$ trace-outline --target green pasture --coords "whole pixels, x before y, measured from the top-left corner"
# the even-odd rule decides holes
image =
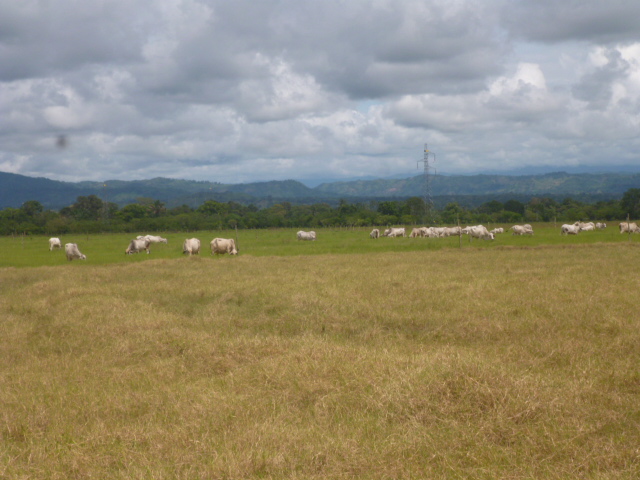
[[[539,223],[533,225],[535,234],[531,236],[513,236],[507,230],[510,225],[491,225],[487,228],[503,227],[507,233],[497,235],[495,241],[470,240],[468,236],[441,238],[380,238],[374,241],[369,238],[370,228],[317,228],[317,241],[298,241],[296,235],[297,229],[240,230],[184,232],[152,232],[168,239],[168,244],[152,244],[150,254],[125,255],[124,251],[132,238],[139,234],[143,235],[150,232],[140,232],[136,234],[77,234],[60,236],[62,243],[77,243],[81,252],[87,256],[87,261],[73,261],[88,265],[101,265],[115,263],[130,263],[155,259],[181,258],[182,254],[182,243],[187,238],[197,237],[202,241],[201,257],[211,257],[209,243],[214,237],[237,238],[240,255],[265,256],[282,256],[387,252],[429,251],[450,248],[489,248],[549,245],[572,245],[597,243],[640,242],[640,235],[619,234],[617,224],[612,224],[605,230],[582,233],[576,236],[560,236],[560,224]],[[0,267],[52,266],[68,263],[62,250],[48,251],[48,236],[14,236],[0,238]],[[412,228],[407,227],[407,236]]]

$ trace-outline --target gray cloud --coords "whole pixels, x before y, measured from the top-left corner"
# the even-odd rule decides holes
[[[636,21],[640,14],[640,3],[634,0],[612,0],[605,2],[574,0],[563,1],[547,0],[538,0],[534,2],[523,0],[517,0],[510,3],[504,11],[506,25],[514,36],[523,37],[528,40],[553,43],[577,40],[593,43],[623,43],[631,41],[637,41],[640,34],[640,24]]]
[[[640,34],[634,21],[640,9],[635,2],[582,1],[577,3],[492,0],[322,1],[177,0],[151,3],[138,0],[107,0],[78,3],[0,0],[0,170],[67,180],[124,178],[129,179],[163,176],[234,182],[294,178],[411,174],[425,142],[439,153],[440,168],[455,174],[549,164],[554,168],[599,162],[598,154],[607,150],[618,163],[636,163],[638,116],[640,101]],[[65,149],[56,148],[56,139],[63,133],[69,141]]]

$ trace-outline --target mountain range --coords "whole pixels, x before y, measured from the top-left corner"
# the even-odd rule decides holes
[[[284,201],[296,204],[327,203],[336,204],[342,199],[352,203],[357,201],[402,199],[414,196],[424,197],[425,191],[425,176],[421,175],[398,179],[394,178],[323,183],[312,188],[294,180],[260,182],[241,184],[224,184],[216,182],[158,178],[129,181],[120,180],[65,182],[10,173],[0,172],[0,209],[9,207],[18,208],[26,201],[33,200],[40,202],[45,208],[55,210],[73,204],[79,196],[95,195],[103,200],[123,206],[135,202],[140,198],[149,198],[162,201],[169,208],[181,205],[198,206],[207,200],[253,204],[262,208]],[[493,199],[503,201],[514,199],[524,201],[537,196],[546,196],[557,199],[571,198],[595,201],[620,198],[629,188],[640,188],[640,173],[624,173],[570,174],[563,171],[536,175],[439,175],[430,177],[430,192],[436,206],[452,201],[471,206]]]

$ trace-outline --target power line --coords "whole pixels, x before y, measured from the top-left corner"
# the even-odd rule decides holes
[[[431,185],[433,175],[435,175],[435,168],[430,164],[435,163],[436,159],[435,153],[429,151],[427,142],[424,145],[424,152],[423,159],[417,162],[417,164],[422,163],[424,164],[423,197],[425,208],[425,222],[429,224],[432,220],[433,203]],[[431,173],[432,169],[434,173]]]

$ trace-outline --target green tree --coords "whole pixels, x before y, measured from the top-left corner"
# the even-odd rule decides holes
[[[207,215],[225,214],[228,210],[228,205],[223,203],[218,202],[213,200],[207,200],[196,209],[197,212]]]
[[[148,211],[143,205],[137,204],[129,204],[122,208],[117,214],[118,217],[127,223],[133,219],[139,219],[148,216]]]
[[[406,206],[409,214],[412,218],[412,223],[417,223],[423,220],[426,221],[425,217],[426,215],[426,206],[423,198],[415,196],[406,200]]]
[[[40,202],[31,200],[24,203],[19,209],[28,217],[34,217],[39,214],[40,214],[44,211],[44,207]]]
[[[155,200],[151,205],[150,207],[151,211],[151,216],[154,217],[159,217],[165,213],[166,211],[165,204],[159,200]]]
[[[478,209],[478,212],[481,213],[495,214],[500,212],[504,209],[504,205],[501,202],[494,200],[482,204]]]
[[[462,221],[465,213],[464,209],[456,202],[452,202],[447,204],[442,211],[441,216],[443,223],[451,224],[455,224],[458,220]]]
[[[505,202],[504,206],[504,210],[516,213],[520,215],[524,215],[525,211],[525,206],[523,203],[512,199]]]
[[[95,195],[91,195],[87,196],[78,196],[76,202],[68,210],[73,217],[77,220],[99,220],[100,218],[103,207],[103,203],[101,199]]]
[[[557,215],[559,205],[556,201],[550,198],[536,198],[538,197],[532,199],[527,206],[528,211],[532,213],[534,217],[537,221],[552,221]]]
[[[636,219],[640,218],[640,189],[636,188],[633,188],[628,190],[624,193],[620,202],[620,206],[626,219],[627,213],[631,219]]]
[[[383,215],[394,216],[398,217],[401,213],[400,203],[396,201],[383,201],[378,204],[377,209],[378,213]]]
[[[517,223],[522,221],[522,215],[521,215],[514,212],[504,210],[497,215],[497,221],[503,223]]]
[[[193,212],[193,209],[184,203],[183,205],[176,207],[172,208],[168,213],[171,215],[178,215],[187,214]]]

